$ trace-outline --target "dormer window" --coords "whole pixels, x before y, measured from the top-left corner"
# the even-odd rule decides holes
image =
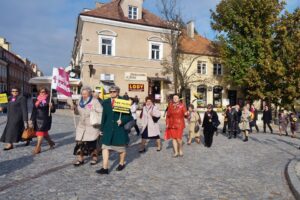
[[[131,19],[137,19],[138,15],[137,17],[138,13],[138,8],[133,6],[129,6],[128,13],[128,18]]]

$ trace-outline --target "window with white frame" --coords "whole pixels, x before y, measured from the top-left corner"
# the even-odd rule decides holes
[[[129,6],[128,13],[128,18],[131,19],[137,19],[138,12],[138,8],[133,6]]]
[[[115,37],[104,36],[100,36],[99,41],[100,39],[100,48],[99,53],[103,55],[110,56],[115,56]]]
[[[162,59],[163,51],[163,47],[162,43],[160,43],[150,42],[150,54],[149,58],[153,60],[160,60]]]
[[[213,74],[216,75],[222,75],[222,64],[215,64],[212,66],[214,66],[213,70]]]
[[[200,74],[206,75],[207,73],[207,66],[206,62],[200,61],[198,61],[197,66],[197,72]]]

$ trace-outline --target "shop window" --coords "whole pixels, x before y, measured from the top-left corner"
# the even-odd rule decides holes
[[[207,106],[207,87],[204,85],[199,85],[197,88],[197,97],[196,95],[197,101],[197,108],[203,108]]]
[[[215,86],[213,89],[213,103],[214,107],[219,108],[223,107],[222,106],[222,93],[223,87],[219,86]]]

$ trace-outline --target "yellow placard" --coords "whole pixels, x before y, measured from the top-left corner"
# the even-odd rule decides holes
[[[129,114],[130,113],[131,103],[130,101],[121,99],[116,99],[114,103],[114,108],[113,110],[114,112],[127,113]]]
[[[0,102],[1,104],[5,103],[9,103],[8,102],[7,94],[5,93],[1,94],[0,95]]]
[[[110,94],[106,94],[102,97],[105,98],[103,100],[109,99],[111,97]]]

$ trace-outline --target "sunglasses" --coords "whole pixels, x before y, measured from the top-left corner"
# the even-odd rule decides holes
[[[117,91],[108,91],[111,93],[117,93]]]

